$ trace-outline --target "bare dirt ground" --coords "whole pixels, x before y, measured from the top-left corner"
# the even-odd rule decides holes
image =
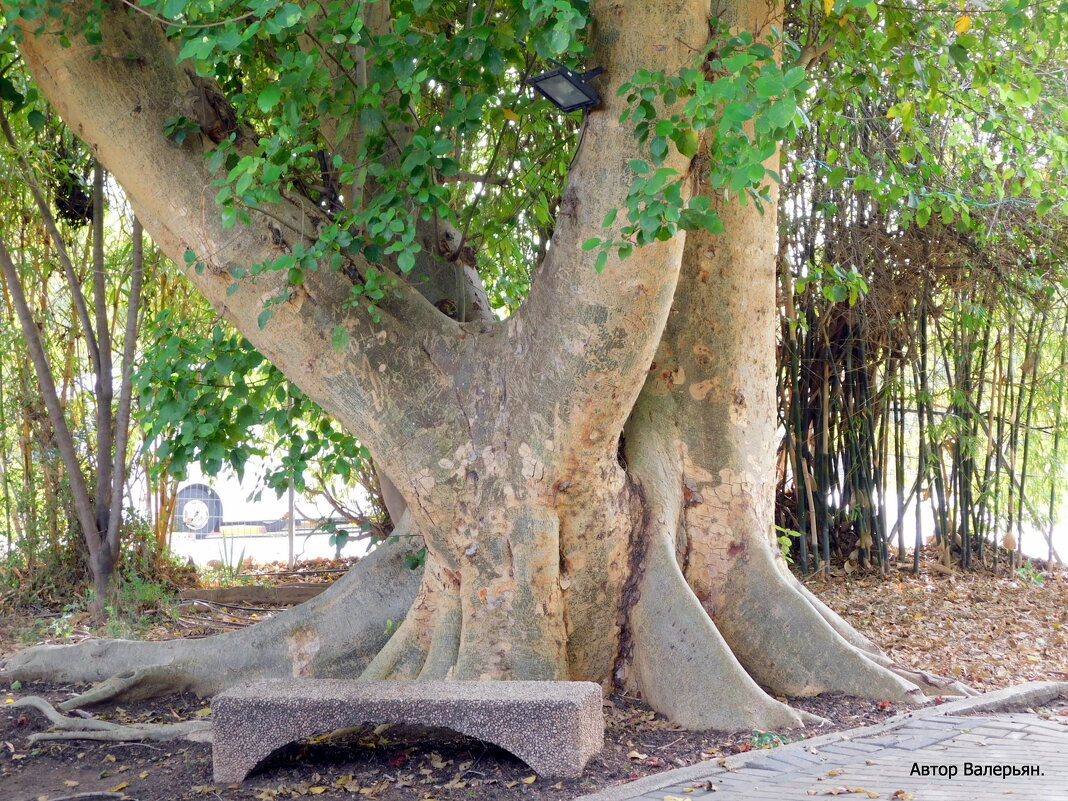
[[[0,801],[55,801],[61,798],[124,798],[142,801],[182,801],[186,799],[263,800],[313,796],[331,799],[367,797],[384,801],[567,799],[640,776],[798,738],[875,722],[899,711],[891,704],[832,696],[790,702],[831,720],[831,725],[792,732],[693,733],[680,730],[634,699],[618,693],[605,701],[606,745],[581,779],[558,782],[537,777],[524,764],[503,751],[468,738],[396,728],[370,729],[338,738],[318,737],[277,754],[240,788],[212,785],[210,745],[183,742],[163,743],[26,742],[28,734],[48,728],[42,716],[32,710],[12,709],[2,702],[33,693],[57,702],[77,691],[75,687],[28,685],[0,693]],[[1042,585],[1028,578],[967,574],[921,576],[902,574],[890,578],[866,577],[810,583],[810,588],[902,663],[957,677],[982,691],[1034,679],[1068,680],[1068,579],[1062,574],[1043,577]],[[210,715],[208,703],[191,696],[171,697],[93,710],[99,717],[122,722],[171,722]],[[194,636],[251,622],[266,612],[197,607],[194,615],[183,607],[186,623],[156,626],[148,636]],[[0,620],[0,654],[16,650],[29,621],[24,618]]]

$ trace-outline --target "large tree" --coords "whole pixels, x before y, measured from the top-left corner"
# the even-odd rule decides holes
[[[246,677],[284,676],[618,681],[641,692],[654,707],[686,727],[775,729],[801,723],[803,716],[774,697],[832,693],[915,702],[928,678],[896,667],[792,578],[776,547],[772,528],[777,138],[795,122],[794,91],[820,40],[794,64],[779,65],[781,9],[762,0],[595,0],[583,2],[429,3],[115,2],[21,4],[19,48],[37,87],[123,187],[145,228],[217,309],[295,384],[361,439],[397,494],[388,497],[398,533],[317,600],[244,631],[195,642],[141,643],[98,641],[26,650],[4,665],[4,676],[105,682],[79,702],[188,689],[210,693]],[[501,142],[476,123],[493,112],[505,127],[517,112],[471,89],[471,81],[517,86],[535,68],[534,54],[567,51],[606,70],[594,83],[604,102],[584,117],[576,153],[560,182],[550,240],[524,245],[537,261],[526,298],[506,320],[493,315],[467,249],[475,223],[449,206],[483,197]],[[492,154],[468,194],[442,191],[459,180],[457,150],[443,135]],[[406,569],[404,555],[423,543],[427,550],[421,572]],[[321,165],[316,181],[298,176],[297,163]],[[459,41],[462,59],[435,57]]]

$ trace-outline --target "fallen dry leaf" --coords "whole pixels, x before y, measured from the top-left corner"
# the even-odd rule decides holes
[[[443,760],[442,756],[436,752],[432,752],[430,755],[430,763],[432,767],[439,769],[446,767],[451,761],[447,762]]]
[[[895,801],[913,801],[914,797],[911,793],[903,790],[897,790],[892,794],[891,798]]]
[[[805,585],[885,651],[895,662],[958,678],[981,692],[1028,681],[1063,680],[1068,670],[1068,629],[1061,618],[1068,605],[1068,582],[1060,575],[1051,576],[1041,585],[1022,582],[1015,576],[997,576],[982,572],[915,576],[904,571],[890,578],[865,577],[866,588],[847,580],[813,581]]]

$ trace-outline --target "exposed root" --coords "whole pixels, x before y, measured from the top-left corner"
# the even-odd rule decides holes
[[[925,695],[932,696],[946,695],[975,696],[980,695],[981,693],[961,682],[916,668],[907,668],[891,663],[888,668],[897,675],[918,686]]]
[[[116,698],[146,698],[155,697],[173,692],[173,687],[182,683],[182,679],[170,666],[153,666],[123,673],[98,683],[86,691],[60,704],[59,708],[63,710],[72,710],[87,706],[106,702]]]
[[[747,555],[736,563],[713,596],[715,605],[714,620],[735,654],[757,682],[778,694],[808,696],[829,692],[842,692],[853,696],[915,705],[925,703],[920,688],[879,663],[881,658],[849,643],[806,597],[775,568],[769,548],[762,542],[750,542]]]
[[[150,642],[115,640],[89,640],[72,646],[37,646],[17,653],[0,666],[0,680],[104,683],[63,705],[64,709],[122,699],[131,700],[184,691],[210,696],[240,681],[258,678],[313,677],[356,678],[389,638],[386,621],[403,619],[419,585],[420,574],[405,567],[404,556],[418,545],[410,535],[407,515],[397,527],[398,541],[382,545],[316,598],[248,628],[203,639]]]
[[[439,569],[432,556],[428,554],[417,596],[400,624],[390,631],[390,638],[369,663],[360,676],[361,680],[414,679],[419,676],[426,662],[439,617],[439,603],[441,596],[445,595]]]
[[[852,645],[868,654],[870,658],[885,667],[891,667],[891,660],[873,643],[842,618],[839,614],[829,607],[793,575],[789,574],[791,582],[795,588],[836,632]]]
[[[186,721],[173,724],[120,724],[88,718],[66,716],[59,712],[45,699],[35,696],[26,696],[16,701],[12,706],[34,708],[46,716],[56,731],[34,733],[27,738],[30,743],[47,740],[70,740],[75,739],[122,742],[152,740],[159,741],[186,739],[202,742],[210,740],[211,722],[202,720]]]
[[[439,593],[437,615],[426,658],[418,677],[422,679],[438,680],[451,678],[457,660],[461,633],[462,614],[458,588],[447,586]]]
[[[628,427],[627,452],[631,472],[640,482],[649,513],[644,536],[648,537],[644,568],[639,585],[639,596],[629,614],[633,679],[646,701],[655,709],[685,728],[735,730],[754,727],[770,730],[798,727],[806,722],[822,722],[821,718],[801,713],[767,695],[743,668],[687,583],[675,555],[675,536],[683,508],[681,460],[668,443],[673,441],[666,421],[671,418],[656,406],[668,401],[645,395],[631,420],[639,419],[644,425]]]
[[[867,638],[849,624],[799,581],[793,578],[796,588],[829,625],[849,643],[865,652],[869,659],[886,668],[907,681],[918,686],[925,695],[953,695],[972,696],[980,693],[963,683],[918,669],[901,667],[897,665]]]
[[[766,694],[744,670],[687,584],[675,559],[673,543],[663,536],[657,536],[649,548],[640,596],[631,613],[635,678],[645,700],[672,721],[690,729],[738,730],[748,728],[779,730],[823,720],[810,715],[805,716]]]

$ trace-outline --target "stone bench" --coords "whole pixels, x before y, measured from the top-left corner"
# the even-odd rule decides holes
[[[240,783],[257,765],[280,747],[310,736],[366,723],[418,725],[452,730],[500,746],[528,764],[536,772],[547,777],[579,777],[590,757],[602,749],[604,729],[601,688],[592,682],[482,681],[363,681],[319,679],[275,679],[246,682],[217,695],[213,701],[213,776],[217,784]]]

